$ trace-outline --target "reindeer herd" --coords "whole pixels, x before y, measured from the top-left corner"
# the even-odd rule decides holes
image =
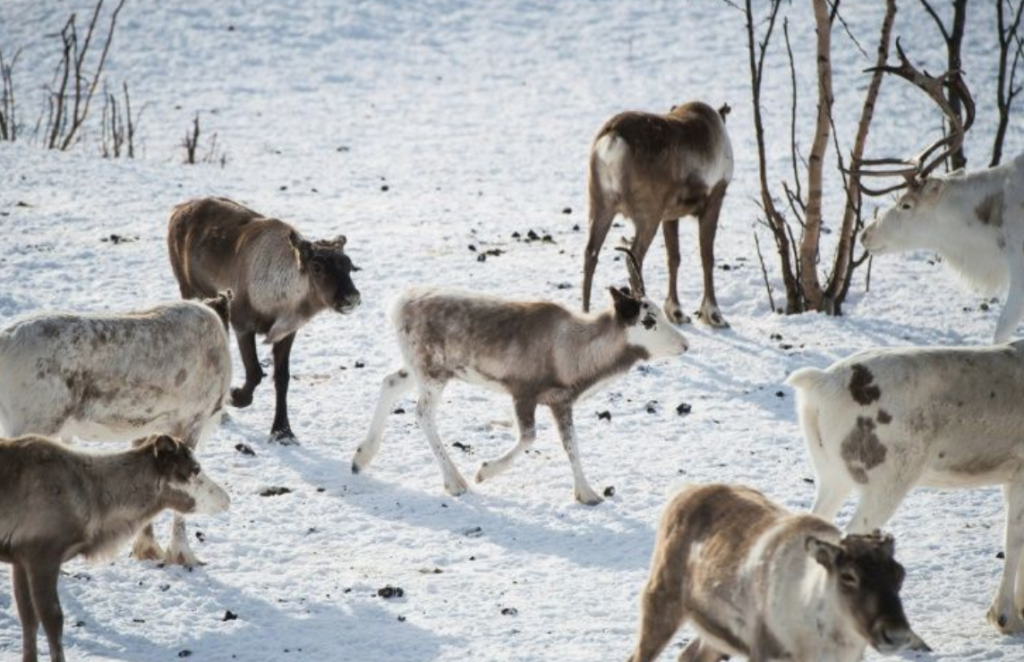
[[[894,538],[879,531],[914,486],[961,487],[1003,485],[1007,514],[1003,576],[987,617],[1004,633],[1024,631],[1024,341],[1005,343],[1024,314],[1024,156],[988,171],[930,174],[962,140],[974,108],[957,73],[931,79],[912,68],[900,48],[901,66],[890,70],[921,85],[955,121],[953,132],[914,159],[864,162],[862,175],[904,175],[905,194],[862,232],[864,245],[874,254],[925,247],[937,251],[972,281],[1010,289],[992,346],[870,350],[823,369],[805,367],[789,376],[818,491],[811,514],[792,514],[750,488],[729,484],[688,486],[671,498],[658,529],[649,579],[641,594],[640,632],[631,662],[654,661],[685,622],[697,630],[679,660],[716,662],[737,654],[753,660],[859,660],[869,645],[880,651],[929,648],[909,625],[899,595],[906,574],[894,557]],[[344,236],[311,242],[289,225],[222,198],[186,202],[172,210],[168,228],[169,257],[183,300],[132,313],[105,315],[47,314],[25,319],[0,333],[0,427],[10,439],[0,440],[0,560],[12,565],[12,591],[23,627],[23,661],[37,660],[37,632],[42,623],[53,661],[61,661],[63,619],[57,588],[61,563],[78,556],[107,558],[134,535],[134,557],[190,566],[199,562],[187,542],[184,516],[226,510],[229,495],[203,472],[193,452],[219,423],[225,405],[247,407],[264,375],[256,356],[256,335],[272,345],[276,405],[270,439],[294,443],[288,412],[289,358],[298,330],[323,309],[352,314],[361,304]],[[575,500],[591,506],[603,501],[586,479],[572,416],[574,404],[640,362],[681,356],[689,345],[675,325],[687,322],[676,293],[679,218],[697,217],[705,284],[699,318],[714,327],[727,326],[715,299],[713,245],[719,214],[733,171],[733,153],[725,125],[727,109],[692,101],[661,115],[629,111],[607,121],[593,141],[589,169],[590,226],[583,267],[583,314],[546,301],[510,301],[472,292],[414,287],[401,295],[390,313],[403,363],[384,378],[367,435],[353,455],[352,472],[366,471],[378,453],[388,416],[399,396],[416,389],[418,422],[441,469],[446,492],[459,496],[469,487],[447,454],[435,421],[445,385],[455,379],[506,393],[512,398],[519,438],[505,454],[482,463],[474,478],[479,483],[503,473],[536,441],[536,408],[550,409],[572,470]],[[610,288],[610,306],[600,313],[588,313],[598,254],[616,213],[631,218],[636,232],[631,249],[623,249],[630,287]],[[669,292],[662,308],[647,296],[641,265],[660,224],[668,252]],[[95,455],[67,445],[74,438],[132,443],[122,452]],[[174,511],[172,537],[166,551],[156,541],[149,521],[162,510]],[[233,329],[246,373],[243,385],[232,389],[228,331]],[[831,522],[851,491],[860,497],[845,534]],[[962,96],[969,112],[960,124],[940,94],[945,87]]]

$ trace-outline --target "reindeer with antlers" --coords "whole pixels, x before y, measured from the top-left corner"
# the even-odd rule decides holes
[[[356,474],[368,467],[379,449],[386,418],[401,395],[418,386],[417,419],[442,470],[446,490],[453,495],[463,494],[468,487],[447,453],[438,434],[435,417],[445,384],[453,379],[484,386],[512,395],[519,436],[517,443],[501,457],[482,463],[475,480],[481,482],[507,470],[515,459],[531,446],[535,438],[535,411],[538,405],[550,407],[572,467],[576,500],[592,506],[603,500],[591,487],[583,474],[573,423],[573,404],[628,370],[637,361],[681,355],[689,348],[686,339],[646,295],[638,263],[631,252],[626,252],[631,289],[610,288],[613,306],[598,315],[581,315],[552,302],[514,302],[472,293],[432,289],[412,289],[403,294],[393,307],[391,316],[404,359],[404,366],[384,378],[370,430],[355,454],[351,470]]]
[[[935,250],[956,271],[975,287],[992,293],[1009,285],[1009,294],[996,327],[994,343],[1002,343],[1009,339],[1024,314],[1024,154],[1002,165],[972,172],[958,170],[942,175],[932,175],[933,171],[960,146],[974,119],[974,103],[958,70],[934,78],[911,65],[897,39],[900,65],[883,67],[885,71],[910,81],[936,102],[951,124],[950,133],[911,159],[879,159],[862,161],[858,166],[860,177],[902,176],[903,182],[881,189],[861,188],[868,195],[880,195],[902,189],[907,191],[862,232],[862,244],[873,255],[920,249]],[[963,102],[965,116],[962,121],[953,110],[943,94],[944,87]]]

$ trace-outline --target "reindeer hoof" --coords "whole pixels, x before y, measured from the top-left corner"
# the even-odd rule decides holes
[[[1024,630],[1024,621],[1015,609],[1007,612],[1003,612],[994,606],[988,610],[987,618],[998,630],[1004,634],[1013,634]]]
[[[714,328],[721,328],[719,329],[729,328],[730,326],[725,320],[721,313],[717,308],[703,309],[698,312],[699,319],[703,322]]]
[[[690,324],[692,319],[683,312],[678,303],[667,300],[663,308],[665,313],[669,320],[676,324]]]
[[[457,476],[450,480],[445,480],[445,491],[452,496],[460,496],[468,491],[468,486],[464,478]]]
[[[136,540],[131,553],[132,557],[139,561],[165,561],[165,553],[154,540],[150,539],[146,541]]]
[[[286,446],[295,446],[300,445],[293,432],[288,428],[284,428],[279,430],[272,430],[269,439],[269,443],[277,443]]]
[[[231,397],[231,405],[237,408],[244,408],[252,404],[253,396],[252,391],[247,391],[241,388],[232,388],[230,393]]]
[[[576,492],[575,496],[576,500],[582,504],[590,506],[595,506],[603,502],[603,498],[591,490],[587,492]]]

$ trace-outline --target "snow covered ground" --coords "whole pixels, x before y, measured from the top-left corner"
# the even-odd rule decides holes
[[[100,160],[95,129],[72,153],[47,152],[29,141],[0,145],[0,326],[42,310],[130,310],[177,297],[163,239],[170,207],[190,197],[223,194],[293,223],[311,237],[347,233],[364,305],[352,317],[324,314],[300,333],[292,359],[291,420],[302,446],[268,445],[274,390],[265,381],[251,409],[236,410],[200,452],[205,467],[228,487],[234,503],[225,515],[192,519],[196,552],[209,564],[192,572],[120,558],[105,565],[68,562],[61,586],[70,659],[107,660],[573,660],[626,659],[635,640],[638,593],[645,579],[658,514],[673,486],[683,481],[733,481],[754,485],[793,509],[809,508],[814,488],[784,376],[801,365],[821,366],[864,347],[986,342],[998,316],[925,252],[876,260],[869,295],[859,274],[846,317],[778,316],[769,310],[754,250],[758,208],[743,15],[723,3],[693,0],[550,2],[255,0],[127,0],[107,66],[111,85],[128,79],[135,104],[146,104],[140,130],[141,159]],[[348,464],[367,427],[381,377],[396,364],[397,351],[383,317],[388,297],[410,283],[436,283],[577,306],[585,223],[585,162],[590,139],[605,118],[624,108],[661,110],[691,97],[733,105],[728,124],[738,162],[717,242],[719,299],[731,330],[687,326],[690,354],[635,370],[576,409],[583,463],[594,487],[615,486],[615,496],[594,509],[572,502],[570,469],[545,412],[537,446],[506,474],[457,499],[443,495],[440,474],[406,400],[390,421],[381,452],[368,474],[352,476]],[[916,491],[891,522],[908,575],[904,593],[908,616],[936,653],[905,658],[963,660],[1021,659],[1024,638],[999,636],[983,619],[1000,572],[1002,497],[994,489],[965,492]],[[58,51],[54,34],[81,0],[8,0],[0,6],[0,39],[7,52],[24,47],[15,80],[29,134]],[[440,430],[465,475],[514,442],[507,400],[457,384],[446,393]],[[990,3],[973,4],[963,51],[980,118],[967,145],[973,165],[986,162],[995,123],[996,44]],[[872,154],[911,154],[938,132],[939,113],[903,83],[888,81],[869,144]],[[838,128],[848,145],[871,63],[837,30],[834,40]],[[766,81],[771,163],[777,180],[788,172],[788,68],[776,40]],[[914,58],[936,72],[944,61],[940,38],[916,3],[903,3],[895,29]],[[806,2],[789,7],[804,117],[814,111],[813,27]],[[216,133],[227,164],[182,165],[180,142],[197,111],[206,135]],[[701,296],[695,223],[683,225],[682,300],[693,311]],[[843,2],[852,33],[873,54],[882,2]],[[21,631],[5,578],[0,585],[0,660],[16,659]],[[660,238],[647,261],[648,289],[660,299],[666,281]],[[626,274],[607,246],[597,284],[622,284]],[[1011,126],[1005,153],[1019,152],[1024,135],[1019,118]],[[841,197],[833,181],[826,192],[833,226]],[[398,600],[376,596],[387,584],[405,590]],[[554,243],[515,241],[532,229]],[[258,496],[270,485],[293,490],[279,497]],[[676,654],[690,633],[683,632],[665,657]],[[254,458],[234,450],[242,442],[254,448]],[[479,262],[480,250],[507,251]],[[615,228],[609,244],[630,230]]]

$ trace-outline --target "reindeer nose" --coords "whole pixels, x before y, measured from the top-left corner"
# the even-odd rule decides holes
[[[882,652],[897,651],[910,647],[916,650],[925,650],[928,646],[906,625],[897,625],[889,623],[882,623],[876,626],[875,648]]]

